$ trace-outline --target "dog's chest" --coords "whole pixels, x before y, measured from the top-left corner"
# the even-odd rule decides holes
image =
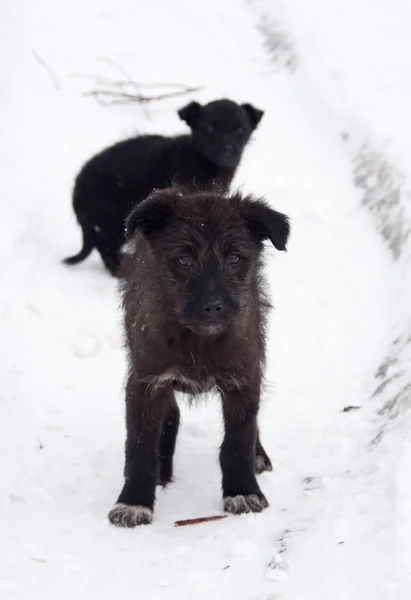
[[[234,369],[218,371],[214,373],[209,373],[195,369],[181,369],[178,367],[172,367],[153,377],[147,382],[152,392],[157,392],[162,389],[169,388],[192,395],[196,395],[216,390],[221,392],[235,389],[240,390],[244,384],[243,379]]]
[[[163,354],[162,365],[157,364],[150,381],[146,380],[153,392],[165,388],[171,388],[178,391],[194,395],[216,390],[228,389],[233,387],[238,389],[242,387],[237,367],[230,362],[228,348],[222,343],[206,343],[191,334],[184,336],[177,336],[173,339],[169,336]]]
[[[176,367],[174,368],[170,368],[155,377],[154,387],[171,387],[177,391],[192,394],[198,394],[210,391],[216,387],[216,377],[213,375],[208,375],[204,373],[194,373],[187,370],[183,371]]]

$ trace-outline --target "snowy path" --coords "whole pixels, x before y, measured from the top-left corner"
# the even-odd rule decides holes
[[[1,354],[0,421],[0,598],[102,600],[127,594],[141,598],[271,600],[351,600],[406,599],[410,588],[388,496],[379,492],[380,479],[372,455],[364,450],[372,428],[373,408],[342,413],[347,405],[364,406],[376,387],[374,376],[390,345],[400,286],[389,255],[353,183],[352,169],[341,139],[341,122],[303,72],[274,71],[257,18],[268,4],[187,0],[142,2],[21,0],[0,8],[0,38],[8,64],[0,82],[0,156],[5,172],[1,183],[0,248],[5,258],[0,273]],[[263,108],[266,113],[234,183],[263,196],[292,217],[293,229],[288,252],[284,257],[268,251],[267,269],[275,306],[270,323],[267,383],[261,415],[262,440],[275,465],[274,473],[261,475],[261,485],[272,506],[264,513],[174,530],[174,520],[220,513],[221,505],[217,451],[221,436],[220,410],[216,402],[185,410],[178,446],[175,484],[158,494],[154,525],[133,532],[110,527],[105,516],[119,491],[122,479],[124,431],[122,385],[125,367],[115,283],[103,272],[97,255],[70,271],[58,261],[79,247],[79,235],[70,206],[70,190],[76,170],[91,153],[136,131],[174,132],[183,129],[175,112],[184,100],[159,103],[150,108],[151,120],[137,107],[101,108],[80,94],[93,86],[93,76],[119,77],[100,57],[114,59],[142,82],[173,81],[207,86],[196,98],[203,102],[225,96]],[[51,79],[33,55],[33,49],[52,66],[62,89],[55,90]],[[297,14],[297,1],[291,3],[291,15]],[[398,513],[408,514],[405,502]]]

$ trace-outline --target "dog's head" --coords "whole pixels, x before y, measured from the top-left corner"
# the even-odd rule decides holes
[[[202,107],[198,102],[192,102],[177,112],[180,118],[188,124],[192,131],[193,142],[197,151],[219,167],[233,168],[237,166],[241,158],[242,153],[252,133],[257,126],[264,113],[250,104],[239,105],[226,99],[212,102]]]
[[[260,269],[260,257],[264,240],[268,238],[279,251],[285,250],[290,230],[288,218],[268,206],[263,200],[237,194],[227,196],[213,192],[182,192],[172,188],[155,192],[132,211],[127,222],[127,233],[129,237],[137,230],[148,239],[151,254],[154,259],[153,276],[161,278],[163,292],[172,312],[182,325],[201,335],[216,335],[231,327],[246,309]]]

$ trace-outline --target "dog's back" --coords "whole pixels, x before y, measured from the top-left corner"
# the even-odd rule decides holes
[[[77,215],[86,207],[92,224],[103,228],[107,221],[123,230],[124,218],[121,208],[128,210],[140,200],[144,199],[154,188],[161,189],[167,187],[173,183],[185,183],[193,181],[201,185],[206,185],[216,179],[227,189],[236,169],[230,168],[219,168],[195,152],[190,134],[176,137],[165,137],[157,135],[148,135],[122,141],[98,154],[85,164],[76,179],[73,196],[74,209]]]
[[[190,134],[171,138],[155,135],[147,135],[119,142],[91,159],[86,163],[76,178],[73,194],[73,207],[83,231],[83,249],[79,255],[66,259],[66,264],[74,264],[87,257],[94,246],[98,249],[107,268],[115,275],[118,265],[118,253],[124,241],[124,224],[126,216],[134,205],[148,196],[153,189],[162,189],[174,183],[185,183],[193,181],[198,185],[207,185],[216,181],[227,190],[235,172],[235,168],[220,168],[194,151]]]
[[[192,127],[192,134],[173,137],[154,135],[141,136],[117,143],[95,156],[85,164],[76,179],[73,195],[73,207],[83,232],[83,248],[79,254],[64,260],[69,264],[75,264],[88,256],[94,247],[99,251],[107,268],[115,275],[119,261],[119,252],[124,240],[124,221],[130,210],[135,204],[147,197],[154,188],[161,189],[175,183],[186,184],[193,181],[200,186],[207,186],[216,181],[227,191],[235,172],[243,150],[262,113],[249,105],[240,106],[227,100],[211,103],[203,108],[196,103],[192,103],[178,114]],[[203,111],[203,125],[198,124]]]
[[[73,201],[74,209],[77,215],[86,210],[90,221],[94,226],[103,227],[108,223],[122,231],[124,224],[124,218],[117,218],[141,197],[145,197],[155,187],[165,187],[159,183],[164,180],[164,157],[173,140],[157,135],[138,137],[122,141],[106,149],[89,160],[83,167],[76,179],[73,194]]]

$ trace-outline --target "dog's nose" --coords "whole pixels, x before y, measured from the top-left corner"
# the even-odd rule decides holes
[[[231,154],[234,150],[234,146],[231,144],[225,144],[224,147],[224,153],[227,154]]]
[[[204,303],[203,308],[203,309],[209,318],[213,318],[220,315],[223,310],[223,299],[220,297],[215,297]]]

